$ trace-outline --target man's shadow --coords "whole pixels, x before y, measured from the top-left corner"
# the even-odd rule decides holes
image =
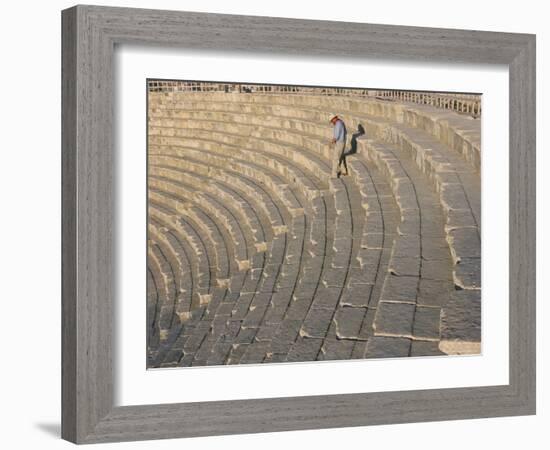
[[[365,130],[362,124],[358,124],[357,131],[353,133],[351,138],[349,150],[343,152],[340,158],[340,165],[343,165],[346,171],[346,175],[348,172],[347,162],[346,160],[347,156],[352,155],[357,153],[357,141],[358,137],[365,135]]]
[[[351,155],[357,153],[357,141],[358,137],[362,136],[365,134],[365,130],[362,124],[358,124],[357,130],[356,132],[352,134],[350,145],[351,145],[349,150],[347,151],[349,152],[344,152],[345,157],[346,156]]]

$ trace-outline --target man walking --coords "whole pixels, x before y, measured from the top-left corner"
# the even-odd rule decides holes
[[[345,124],[336,114],[329,120],[333,127],[333,137],[331,141],[333,147],[333,153],[331,156],[331,178],[338,178],[341,174],[339,169],[342,162],[346,170],[345,176],[347,173],[347,165],[346,165],[344,153],[347,135],[347,132]]]

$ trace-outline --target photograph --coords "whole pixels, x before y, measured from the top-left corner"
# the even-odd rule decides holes
[[[156,79],[146,79],[147,111],[147,313],[147,369],[183,367],[481,354],[481,133],[482,99],[481,93],[413,91],[384,88],[291,85]]]

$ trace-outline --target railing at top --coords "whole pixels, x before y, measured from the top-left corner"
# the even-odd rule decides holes
[[[426,92],[410,91],[397,91],[389,90],[383,91],[377,90],[375,95],[378,98],[397,101],[410,102],[428,105],[439,108],[451,110],[464,114],[468,114],[474,117],[481,117],[481,96],[474,94],[443,94]]]
[[[149,92],[215,92],[269,94],[304,94],[330,96],[340,96],[367,97],[390,101],[409,102],[428,105],[478,117],[481,115],[481,96],[472,94],[445,94],[426,92],[390,90],[378,90],[355,88],[323,87],[316,87],[281,85],[268,85],[237,83],[196,82],[159,80],[149,80],[148,85]]]
[[[356,88],[316,87],[276,85],[262,85],[256,84],[234,83],[195,82],[171,81],[149,80],[149,92],[216,92],[239,93],[276,94],[308,94],[332,96],[346,96],[373,97],[375,91],[367,89]]]

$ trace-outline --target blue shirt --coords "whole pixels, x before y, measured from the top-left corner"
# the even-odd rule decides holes
[[[333,136],[335,140],[340,142],[345,141],[347,132],[346,129],[344,122],[340,119],[338,119],[334,125]]]

